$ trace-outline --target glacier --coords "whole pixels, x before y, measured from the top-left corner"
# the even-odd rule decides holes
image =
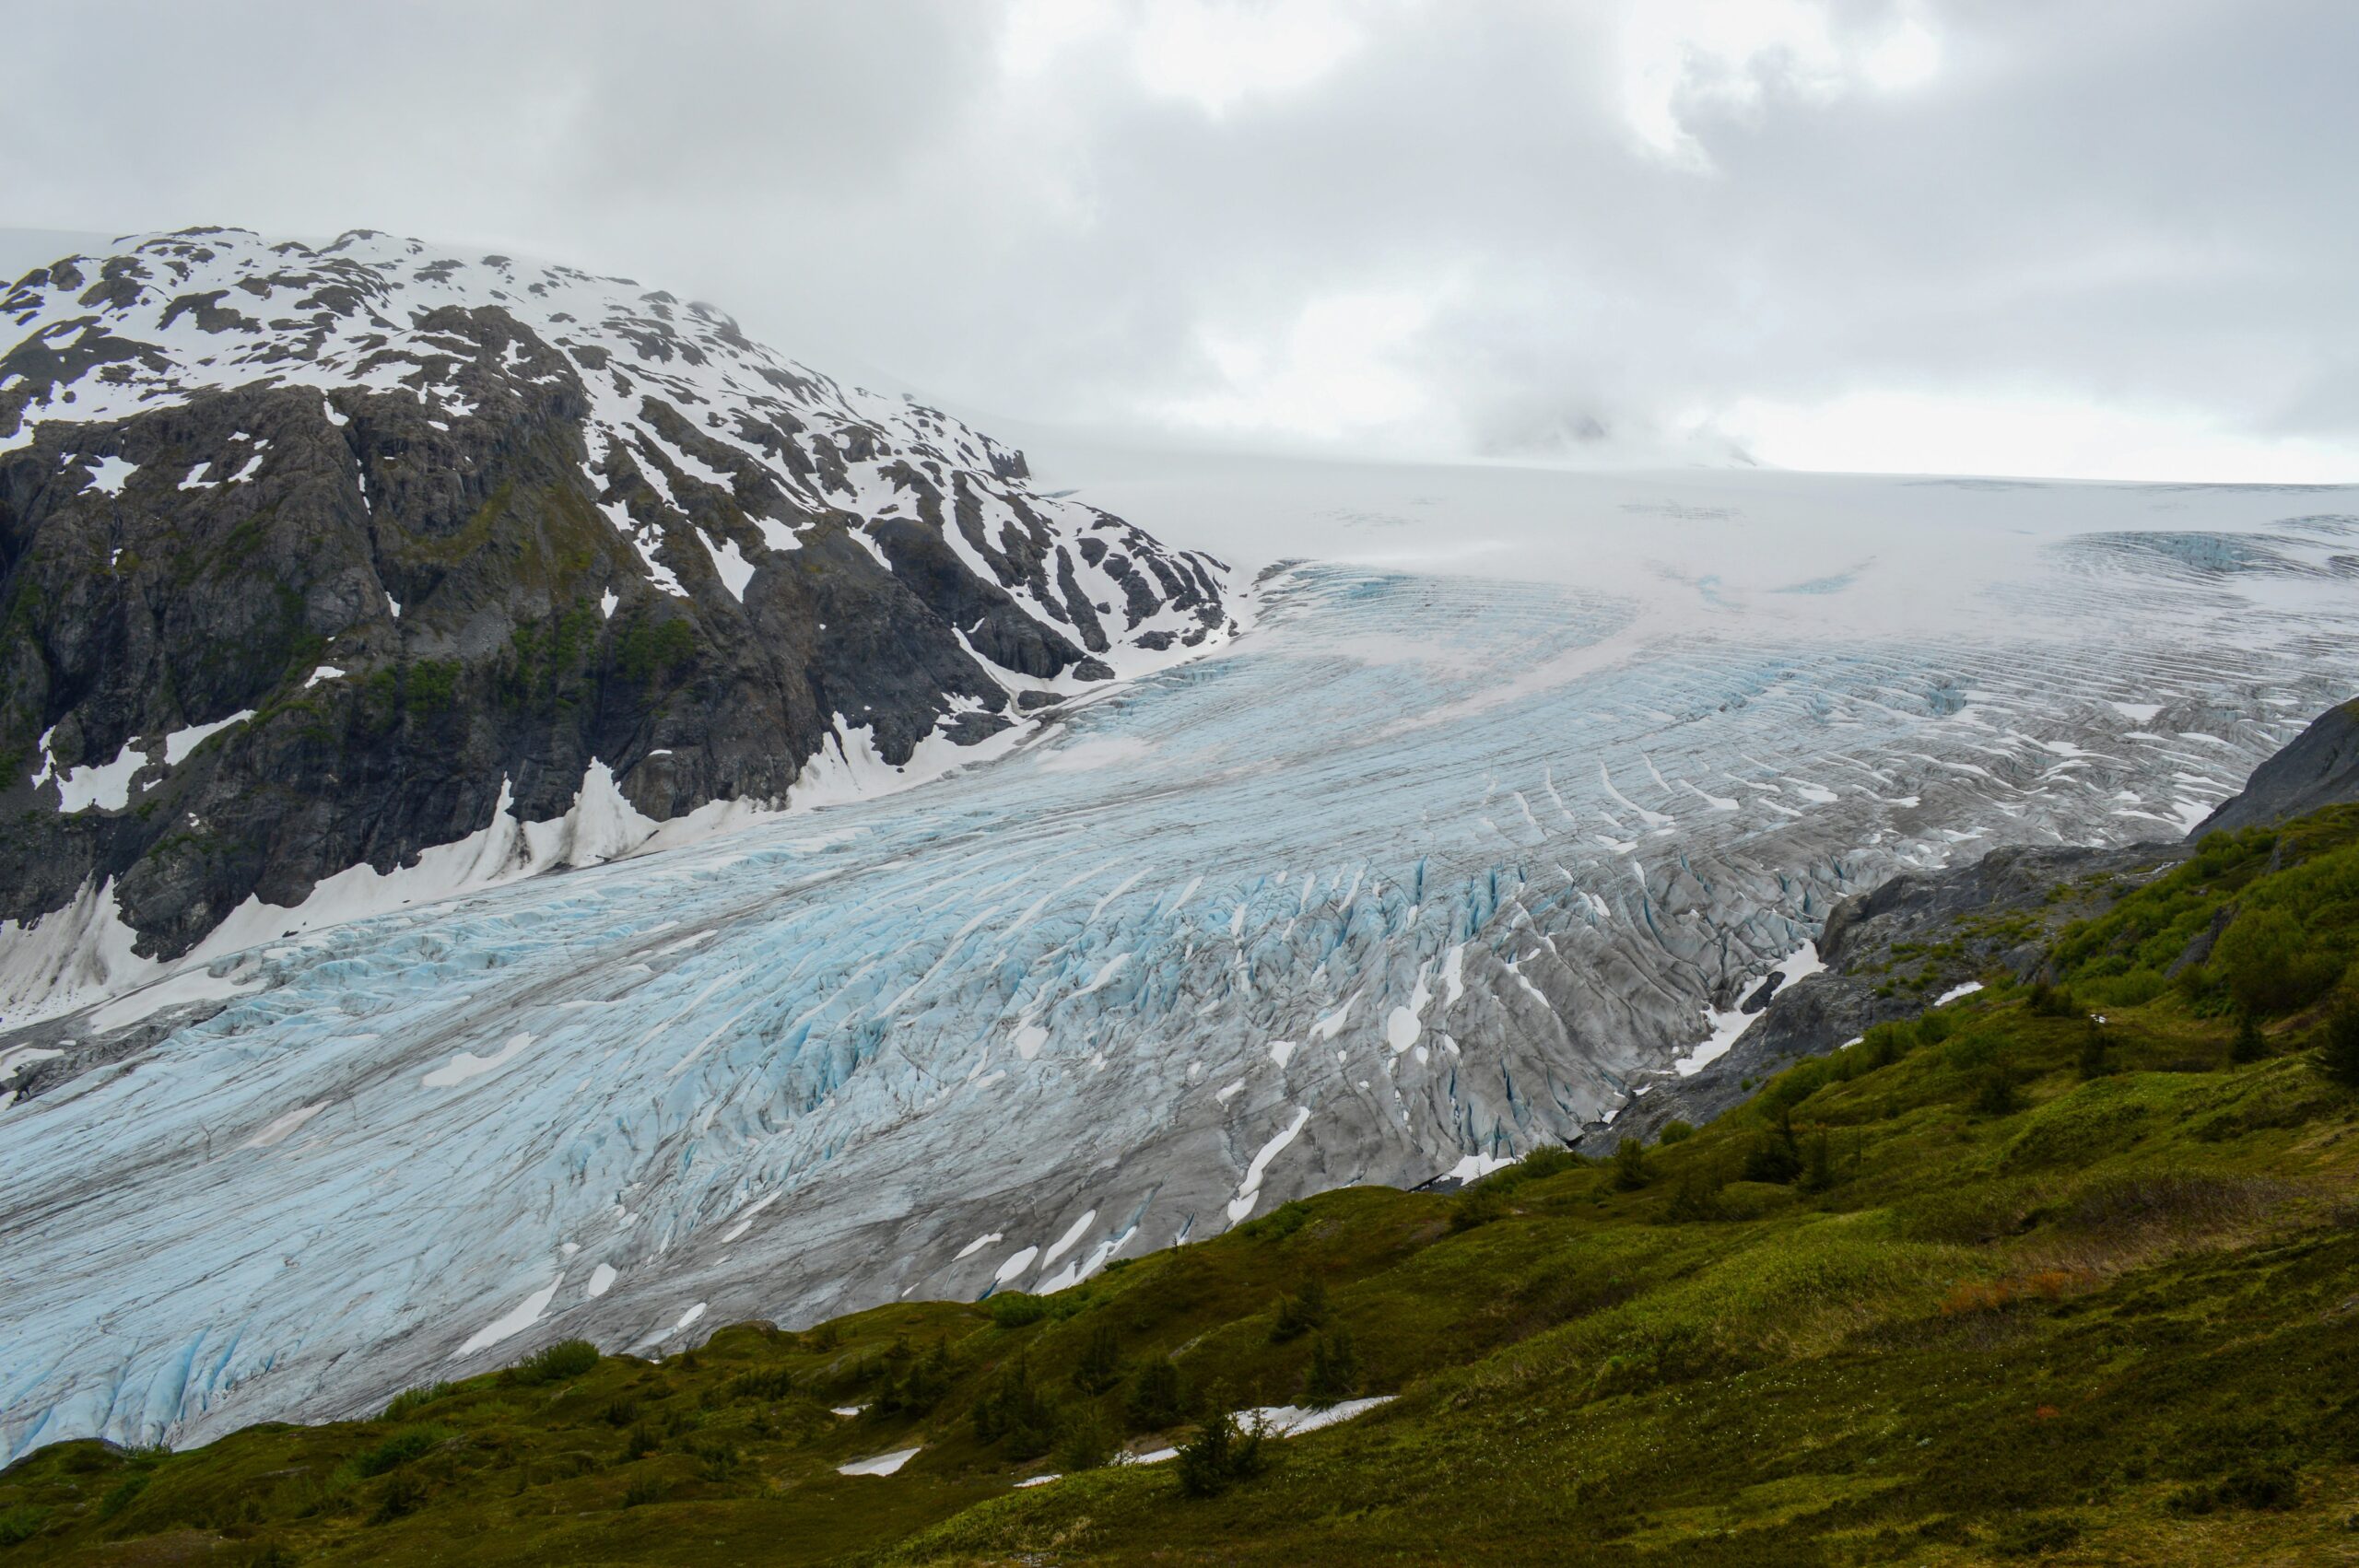
[[[1248,628],[1229,645],[1096,692],[994,757],[895,793],[741,823],[726,833],[205,956],[146,1017],[83,1011],[0,1033],[0,1457],[69,1436],[190,1442],[252,1421],[360,1413],[407,1385],[489,1369],[561,1336],[658,1356],[747,1317],[795,1324],[893,1298],[1064,1289],[1117,1258],[1219,1232],[1308,1190],[1468,1172],[1596,1122],[1708,1047],[1747,982],[1806,952],[1832,904],[1892,874],[2013,843],[2177,837],[2318,709],[2352,695],[2359,529],[2346,493],[2244,487],[2014,486],[1763,475],[1614,476],[1249,463],[1154,471],[1072,462],[1090,500],[1257,568]]]

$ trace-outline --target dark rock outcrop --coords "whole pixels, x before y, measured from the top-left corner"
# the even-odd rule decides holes
[[[2191,832],[2189,841],[2198,841],[2208,833],[2277,823],[2339,802],[2359,798],[2359,698],[2324,712],[2293,742],[2256,768],[2242,791],[2224,802]]]

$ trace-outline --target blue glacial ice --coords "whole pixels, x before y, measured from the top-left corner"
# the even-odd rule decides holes
[[[1563,1135],[1605,1114],[1696,1046],[1744,982],[1804,949],[1833,902],[1893,872],[2003,844],[2175,837],[2316,709],[2349,695],[2352,610],[2316,596],[2276,614],[2154,552],[2085,550],[2043,544],[2040,571],[1983,591],[1981,615],[1826,638],[1711,611],[1726,584],[1674,582],[1696,615],[1675,624],[1630,594],[1328,564],[1273,570],[1260,587],[1259,626],[1229,650],[1122,686],[1003,757],[900,794],[759,823],[727,837],[292,938],[217,964],[215,1000],[109,1039],[76,1075],[0,1113],[0,1457],[70,1435],[187,1441],[255,1420],[366,1411],[405,1385],[483,1370],[570,1334],[658,1355],[750,1316],[792,1323],[897,1297],[1059,1288],[1121,1256],[1215,1232],[1298,1193],[1355,1182],[1412,1183]],[[1847,594],[1840,574],[1797,568],[1798,603]]]

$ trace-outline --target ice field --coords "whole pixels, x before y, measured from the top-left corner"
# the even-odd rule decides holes
[[[185,1441],[251,1421],[366,1410],[406,1385],[487,1369],[567,1335],[660,1354],[748,1316],[792,1324],[901,1295],[1059,1289],[1119,1256],[1215,1233],[1300,1192],[1360,1181],[1412,1183],[1572,1131],[1727,1028],[1740,986],[1803,951],[1833,902],[1890,875],[2010,843],[2177,837],[2318,709],[2352,696],[2359,612],[2359,515],[2350,492],[1297,468],[1174,463],[1165,472],[1072,470],[1084,498],[1260,575],[1252,628],[1232,647],[1079,705],[1010,754],[898,793],[761,820],[705,843],[517,883],[214,960],[201,979],[216,999],[97,1054],[74,1077],[0,1110],[0,1457],[66,1435]],[[0,1075],[60,1044],[0,1033]],[[57,1026],[86,1050],[105,1020],[88,1012]]]

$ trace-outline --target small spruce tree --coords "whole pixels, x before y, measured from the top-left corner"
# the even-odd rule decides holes
[[[1314,1342],[1306,1389],[1306,1398],[1311,1405],[1325,1408],[1350,1398],[1358,1387],[1358,1373],[1355,1347],[1348,1330],[1338,1328],[1332,1335],[1323,1335]]]
[[[1119,1338],[1113,1327],[1103,1325],[1093,1331],[1071,1374],[1072,1386],[1087,1394],[1099,1394],[1112,1388],[1121,1381],[1121,1370]]]
[[[1329,1309],[1328,1293],[1322,1280],[1314,1275],[1308,1278],[1296,1294],[1281,1298],[1276,1308],[1271,1336],[1273,1342],[1285,1342],[1325,1325]]]
[[[1834,1185],[1830,1132],[1821,1124],[1803,1146],[1801,1168],[1796,1184],[1806,1192],[1823,1192]]]
[[[1720,1217],[1719,1183],[1715,1176],[1690,1164],[1681,1175],[1665,1211],[1666,1218],[1675,1224],[1711,1220]]]
[[[1784,1184],[1792,1182],[1802,1172],[1801,1153],[1792,1129],[1790,1107],[1780,1106],[1776,1122],[1761,1133],[1744,1157],[1741,1174],[1745,1181]]]
[[[1232,1415],[1224,1410],[1208,1418],[1192,1439],[1180,1448],[1176,1468],[1182,1493],[1191,1497],[1205,1498],[1218,1495],[1235,1482],[1260,1474],[1267,1462],[1262,1451],[1264,1434],[1258,1423],[1242,1429]]]
[[[1053,1460],[1062,1473],[1101,1468],[1111,1460],[1117,1446],[1115,1436],[1107,1421],[1093,1405],[1078,1404],[1061,1411]]]
[[[1634,1191],[1644,1188],[1649,1179],[1649,1173],[1646,1165],[1644,1143],[1642,1137],[1632,1135],[1622,1140],[1616,1148],[1613,1163],[1613,1185],[1619,1191]]]
[[[1124,1412],[1127,1424],[1134,1432],[1160,1431],[1180,1423],[1190,1414],[1190,1406],[1177,1365],[1158,1353],[1142,1362],[1125,1398]]]
[[[2266,1044],[2254,1013],[2248,1010],[2240,1010],[2230,1053],[2230,1061],[2240,1064],[2259,1061],[2266,1054]]]
[[[2330,1080],[2346,1088],[2359,1089],[2359,1002],[2346,1001],[2337,1007],[2329,1018],[2319,1064]]]
[[[1973,1108],[1977,1113],[1987,1116],[2011,1115],[2021,1107],[2021,1098],[2013,1071],[2002,1062],[1993,1061],[1987,1066],[1978,1082]]]

